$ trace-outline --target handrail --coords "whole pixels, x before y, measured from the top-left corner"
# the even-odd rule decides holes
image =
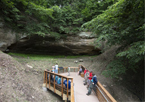
[[[74,69],[74,73],[76,71],[79,71],[79,67],[71,67],[69,68]],[[68,67],[63,67],[63,73],[65,72],[69,72],[67,71]],[[78,70],[75,70],[76,69]],[[58,70],[58,72],[59,72],[59,71]]]
[[[70,79],[71,81],[71,88],[70,92],[71,100],[70,98],[71,102],[75,102],[74,92],[73,81],[73,77],[61,75],[56,73],[54,73],[50,71],[45,70],[44,73],[44,82],[46,86],[46,87],[50,89],[50,87],[53,87],[53,92],[56,93],[56,85],[57,85],[55,81],[55,77],[57,76],[61,77],[61,87],[60,85],[61,89],[61,93],[62,99],[64,95],[63,95],[65,90],[67,99],[68,101],[69,99],[69,93],[68,84],[67,85],[66,91],[65,89],[64,91],[63,82],[63,78],[66,78],[67,82],[67,84]],[[53,81],[52,83],[51,78],[52,74],[54,77]],[[78,69],[78,67],[70,67],[71,68]],[[47,77],[48,73],[49,75],[49,80]],[[64,69],[67,69],[68,67],[64,67]],[[59,70],[58,68],[58,72],[59,74]],[[52,85],[50,84],[53,83]]]
[[[74,91],[73,81],[72,83],[71,81],[71,102],[75,102]]]
[[[117,102],[108,91],[104,88],[100,82],[97,83],[97,84],[100,89],[102,90],[106,97],[109,101],[110,102],[110,101],[113,102]]]
[[[103,93],[100,88],[96,85],[96,86],[99,90],[100,92],[107,102],[110,102],[108,100]]]
[[[69,67],[72,68],[79,68],[77,67]],[[69,68],[67,67],[62,67],[65,68]]]
[[[61,75],[59,73],[59,68],[58,70],[58,74],[56,73],[54,73],[50,71],[45,70],[44,73],[44,82],[46,86],[46,88],[49,84],[49,88],[48,86],[49,90],[52,86],[50,85],[54,85],[53,86],[53,90],[55,94],[57,90],[56,89],[57,85],[55,83],[55,77],[57,76],[61,77],[61,86],[58,87],[61,87],[61,95],[63,99],[65,91],[66,93],[67,100],[70,100],[71,102],[75,102],[74,91],[73,77]],[[117,102],[111,95],[102,85],[98,80],[96,87],[95,85],[95,91],[98,98],[100,102]],[[71,80],[71,86],[70,95],[69,92],[68,85],[67,83],[67,87],[66,90],[63,86],[63,78],[67,78],[66,79],[68,84],[69,79]],[[71,67],[69,68],[74,68],[74,72],[76,68],[77,69],[79,70],[80,66],[82,66],[80,67],[84,70],[83,71],[86,69],[84,66],[80,65],[78,67]],[[53,84],[51,84],[51,75],[55,76],[54,77]],[[69,67],[63,67],[63,73],[64,71],[68,72],[67,69]],[[47,75],[49,74],[49,79],[47,79]],[[48,85],[47,84],[48,81]]]
[[[71,78],[73,77],[61,75],[56,73],[54,73],[50,71],[45,70],[45,72],[57,75],[58,76],[64,77],[65,78],[69,78],[67,77]]]
[[[44,77],[45,75],[44,79],[44,83],[46,83],[46,88],[47,86],[50,90],[50,86],[51,82],[53,83],[53,86],[52,86],[54,90],[53,90],[55,94],[56,92],[56,85],[57,85],[55,81],[55,76],[57,76],[61,77],[61,96],[63,97],[64,90],[63,83],[63,78],[66,78],[67,82],[68,83],[69,78],[73,83],[73,79],[74,78],[65,76],[55,73],[45,70],[44,73],[45,74]],[[67,85],[67,90],[66,88],[67,92],[66,90],[67,94],[66,92],[67,96],[67,101],[68,99],[68,92],[69,88],[68,90],[68,84]],[[54,77],[53,82],[52,82],[50,78],[51,78],[52,74]],[[49,79],[48,81],[47,76],[49,73]],[[47,84],[47,82],[49,84],[49,88]]]
[[[96,87],[95,85],[96,89],[95,92],[96,90],[96,94],[99,100],[99,101],[103,102],[101,101],[106,102],[117,102],[111,95],[102,85],[98,80],[97,85]],[[84,69],[86,68],[82,65],[80,65],[82,69],[83,67]]]

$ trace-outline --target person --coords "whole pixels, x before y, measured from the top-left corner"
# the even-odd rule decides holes
[[[85,95],[90,95],[92,91],[93,87],[93,83],[92,80],[91,80],[89,85],[87,94]]]
[[[96,85],[98,81],[97,82],[97,77],[94,73],[93,76],[92,80],[94,84],[94,87]]]
[[[68,68],[68,76],[70,76],[70,65]]]
[[[47,79],[49,82],[49,73],[47,73]],[[49,71],[49,69],[46,70]]]
[[[58,63],[56,63],[55,68],[55,73],[58,73]]]
[[[54,74],[55,68],[55,66],[52,66],[52,71]]]
[[[50,74],[51,81],[54,81],[54,75]],[[50,71],[53,72],[53,70]]]
[[[56,74],[55,79],[56,83],[58,80],[58,76]]]
[[[82,70],[81,66],[79,70],[79,76],[81,74]]]
[[[62,78],[58,77],[57,84],[61,84],[61,79]]]
[[[72,88],[71,87],[71,82],[72,81],[68,80],[68,89]],[[65,79],[63,83],[67,89],[67,80]]]
[[[91,72],[90,70],[89,76],[89,80],[91,80],[93,76],[92,70]]]
[[[84,85],[88,84],[87,83],[87,81],[89,76],[89,72],[90,71],[86,70],[85,77]]]
[[[88,88],[92,79],[93,75],[92,76],[92,71],[90,71],[89,76],[87,82],[87,88]]]
[[[85,67],[84,74],[84,76],[87,71],[87,69]]]
[[[85,67],[84,74],[84,80],[85,78],[85,74],[87,70]],[[85,82],[85,81],[86,80],[82,81]]]

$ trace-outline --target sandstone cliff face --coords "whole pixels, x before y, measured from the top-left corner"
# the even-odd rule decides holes
[[[86,54],[93,55],[98,54],[100,53],[100,49],[94,47],[93,43],[95,39],[95,37],[92,37],[90,32],[81,32],[81,33],[74,35],[70,35],[64,38],[57,40],[52,37],[47,36],[44,38],[40,36],[35,35],[31,37],[28,39],[27,37],[20,40],[14,45],[10,47],[9,46],[10,50],[19,52],[30,53],[37,53],[52,54],[56,54],[73,55]]]
[[[4,29],[4,26],[2,22],[0,22],[0,50],[2,51],[6,51],[7,47],[10,46],[10,45],[15,43],[16,41],[16,34],[9,29]]]
[[[29,37],[31,38],[25,37],[23,37],[19,35],[19,38],[17,37],[15,32],[11,32],[13,31],[9,29],[4,29],[4,25],[2,21],[0,19],[0,50],[2,51],[6,51],[10,50],[10,52],[14,52],[31,53],[35,53],[52,54],[56,54],[73,55],[86,54],[93,55],[101,53],[99,48],[95,48],[95,46],[93,43],[96,38],[91,35],[91,32],[80,32],[79,34],[73,35],[68,35],[64,38],[57,40],[54,38],[49,36],[43,37],[36,35]]]

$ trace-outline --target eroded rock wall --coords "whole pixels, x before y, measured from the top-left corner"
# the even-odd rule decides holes
[[[27,38],[27,37],[20,40],[15,45],[10,47],[10,50],[15,51],[27,53],[37,53],[52,54],[56,54],[73,55],[77,55],[81,54],[86,55],[86,54],[93,55],[101,53],[99,48],[95,48],[95,45],[93,43],[96,38],[92,36],[90,32],[81,32],[81,33],[74,35],[67,35],[67,37],[57,40],[54,38],[49,36],[43,37],[36,35],[32,36],[29,38]]]
[[[30,37],[24,36],[21,34],[17,34],[10,29],[6,28],[4,25],[3,21],[0,18],[0,50],[3,51],[17,52],[24,53],[30,53],[51,54],[55,54],[72,55],[95,55],[100,53],[101,49],[102,48],[95,48],[94,42],[96,38],[90,34],[92,33],[90,32],[81,32],[77,34],[73,35],[68,35],[64,34],[65,37],[61,38],[62,39],[56,40],[55,38],[48,36],[43,37],[36,35],[34,35]]]
[[[12,46],[10,45],[16,43],[16,35],[13,31],[12,33],[12,30],[8,29],[5,28],[3,22],[0,22],[0,50],[2,51],[6,51],[8,46]]]

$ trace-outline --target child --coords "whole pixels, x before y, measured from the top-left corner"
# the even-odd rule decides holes
[[[68,68],[68,76],[70,76],[70,65]]]

